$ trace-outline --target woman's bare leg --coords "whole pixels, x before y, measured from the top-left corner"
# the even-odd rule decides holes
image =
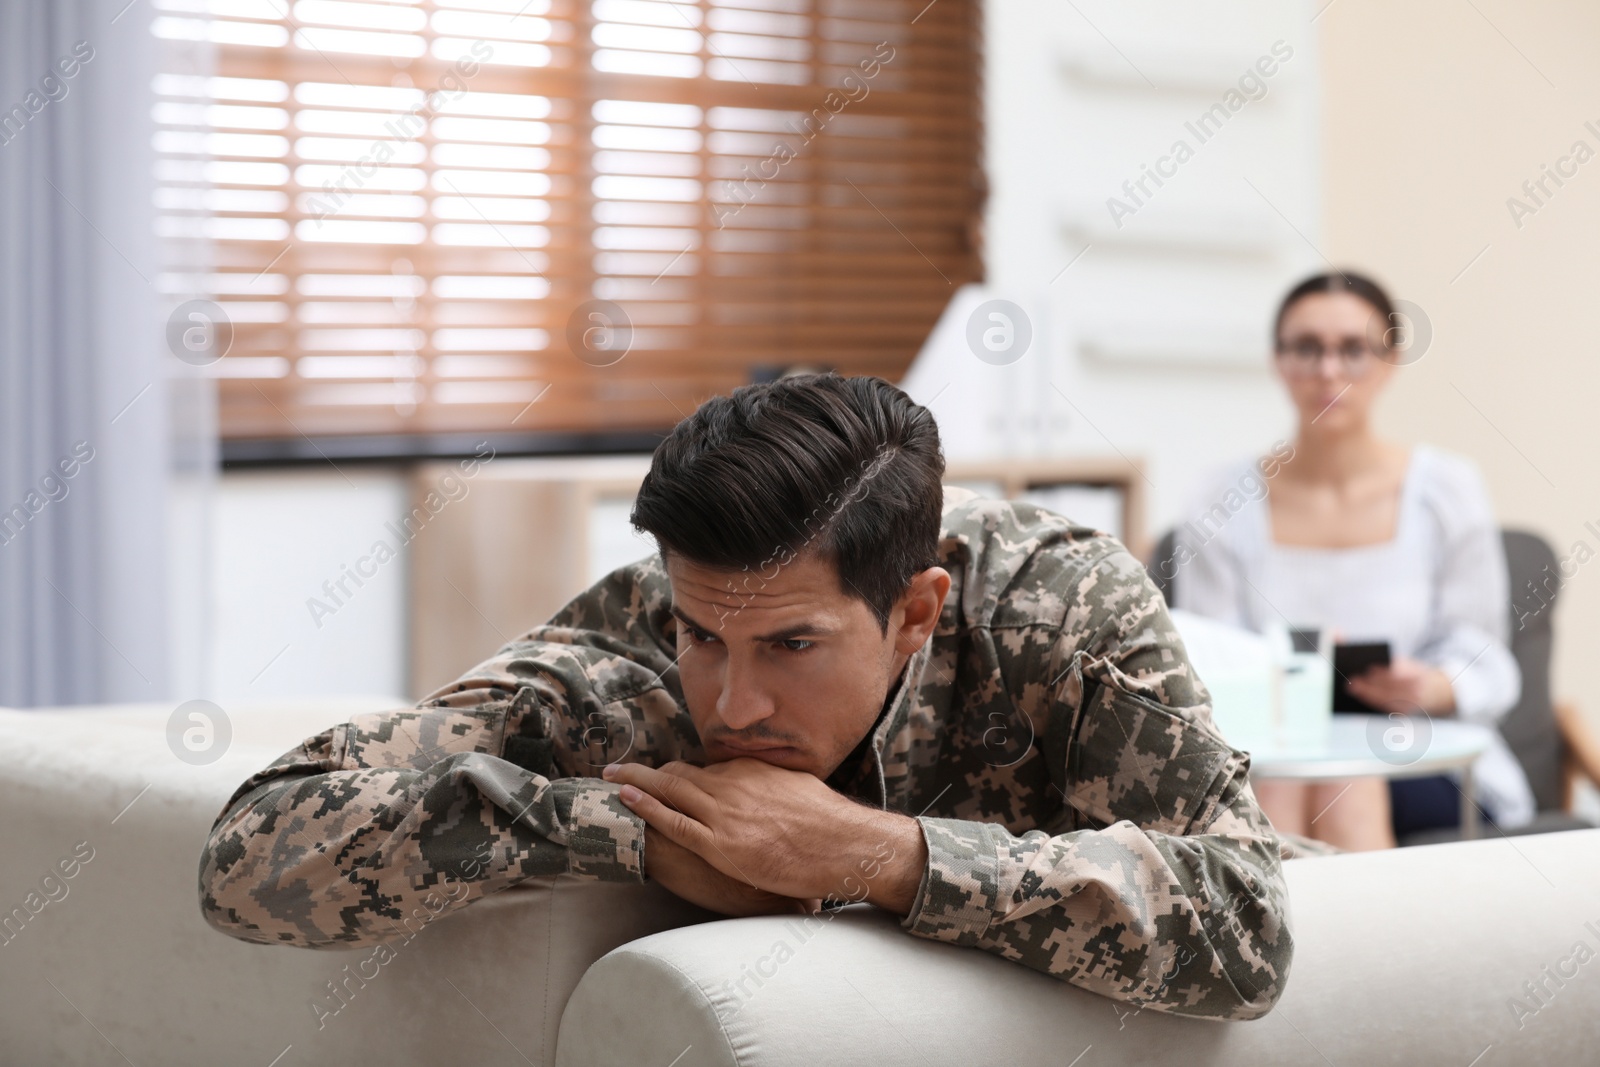
[[[1252,784],[1258,803],[1277,831],[1310,836],[1310,821],[1309,804],[1310,786],[1302,782],[1279,780],[1255,780]]]
[[[1388,781],[1380,776],[1314,784],[1309,787],[1310,814],[1308,835],[1348,851],[1365,851],[1396,847],[1392,826]]]

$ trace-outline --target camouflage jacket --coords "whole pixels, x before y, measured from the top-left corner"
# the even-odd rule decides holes
[[[940,560],[954,581],[934,637],[911,659],[874,727],[828,781],[839,792],[918,818],[929,850],[921,885],[902,927],[911,935],[982,949],[1108,997],[1155,1010],[1216,1019],[1251,1019],[1269,1011],[1282,991],[1293,953],[1281,861],[1294,853],[1259,809],[1247,776],[1249,756],[1223,739],[1165,606],[1139,562],[1113,538],[1029,505],[999,502],[947,489]],[[628,883],[643,881],[644,826],[598,773],[608,761],[703,761],[702,748],[679,691],[670,586],[658,557],[619,569],[470,673],[408,710],[361,716],[312,737],[242,784],[213,825],[201,862],[202,912],[214,927],[244,940],[318,948],[392,941],[422,921],[533,876],[562,874]]]

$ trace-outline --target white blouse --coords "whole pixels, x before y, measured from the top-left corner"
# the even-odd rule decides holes
[[[1314,548],[1274,543],[1266,497],[1269,485],[1253,459],[1232,466],[1204,495],[1176,536],[1174,606],[1260,632],[1271,622],[1338,629],[1342,641],[1388,641],[1393,656],[1413,658],[1441,670],[1451,678],[1459,719],[1493,726],[1520,698],[1520,671],[1508,648],[1510,590],[1501,538],[1483,483],[1470,460],[1420,444],[1413,448],[1401,492],[1396,534],[1387,542],[1348,548]],[[1534,816],[1535,803],[1523,770],[1496,729],[1490,748],[1474,767],[1477,795],[1502,827],[1523,826]]]

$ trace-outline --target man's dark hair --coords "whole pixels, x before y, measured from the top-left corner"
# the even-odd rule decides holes
[[[944,461],[934,416],[889,382],[873,377],[843,377],[831,373],[798,375],[736,389],[731,396],[712,398],[679,424],[656,450],[632,510],[632,525],[654,536],[664,557],[673,553],[700,566],[752,572],[734,586],[739,593],[759,591],[763,573],[770,579],[778,566],[808,552],[836,564],[843,592],[865,601],[886,633],[890,609],[915,574],[935,564],[942,511]]]

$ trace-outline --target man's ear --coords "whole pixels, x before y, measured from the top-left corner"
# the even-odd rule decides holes
[[[938,623],[946,597],[951,585],[951,577],[943,568],[935,566],[925,569],[914,576],[891,610],[891,622],[895,628],[896,651],[907,656],[914,654],[931,636]]]

